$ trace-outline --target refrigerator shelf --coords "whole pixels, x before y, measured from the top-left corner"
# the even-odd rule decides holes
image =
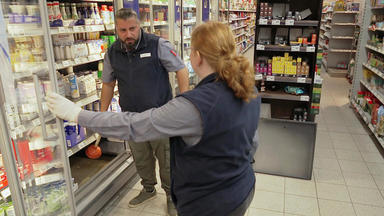
[[[40,118],[38,117],[34,119],[33,120],[26,124],[22,124],[15,128],[11,130],[10,129],[10,134],[13,139],[17,139],[17,137],[31,130],[37,126],[39,126],[41,123]],[[56,117],[50,114],[46,117],[45,118],[45,122],[48,122],[54,120]]]
[[[67,151],[67,156],[69,157],[75,154],[90,144],[96,141],[96,136],[97,135],[93,134],[92,135],[86,138],[86,139],[75,146],[71,148],[70,147]]]

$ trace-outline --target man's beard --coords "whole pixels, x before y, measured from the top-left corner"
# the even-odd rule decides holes
[[[124,44],[126,48],[128,51],[132,51],[135,50],[138,43],[138,40],[135,40],[134,43],[129,43],[128,40],[128,39],[124,41]]]

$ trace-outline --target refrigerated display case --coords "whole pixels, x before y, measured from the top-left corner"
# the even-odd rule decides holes
[[[63,124],[48,111],[44,97],[48,91],[55,91],[57,86],[53,61],[52,48],[47,30],[49,25],[47,18],[47,9],[44,1],[13,1],[1,0],[0,17],[0,59],[2,70],[0,75],[1,81],[0,113],[1,137],[0,146],[9,185],[16,215],[76,215],[70,170],[65,148]]]
[[[197,26],[198,22],[197,17],[197,5],[195,0],[181,0],[181,8],[182,8],[180,16],[181,20],[181,24],[182,28],[181,27],[182,51],[182,57],[189,72],[190,86],[192,89],[198,82],[198,80],[197,76],[193,70],[190,60],[191,44],[191,38],[193,29]]]
[[[130,0],[132,1],[123,0],[123,8],[132,8],[138,15],[140,21],[141,27],[146,32],[155,34],[165,39],[170,40],[169,36],[170,26],[169,21],[169,10],[171,3],[167,0]]]

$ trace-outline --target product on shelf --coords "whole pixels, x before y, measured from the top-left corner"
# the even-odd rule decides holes
[[[289,4],[279,3],[271,3],[261,2],[260,5],[260,18],[265,19],[267,19],[272,20],[270,19],[279,20],[294,20],[298,21],[303,20],[309,17],[312,13],[310,9],[307,9],[300,12],[301,11],[292,11]]]
[[[293,57],[288,55],[290,54],[285,52],[284,57],[280,56],[276,56],[271,59],[267,59],[261,60],[256,62],[255,68],[256,72],[261,74],[271,76],[271,75],[290,76],[295,76],[302,77],[300,76],[308,77],[309,75],[310,68],[307,62],[302,60],[302,58],[293,59]],[[264,58],[260,58],[258,59],[262,59]]]

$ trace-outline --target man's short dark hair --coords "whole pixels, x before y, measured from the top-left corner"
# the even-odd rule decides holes
[[[130,8],[122,8],[118,10],[115,17],[117,18],[115,19],[121,19],[125,20],[129,19],[133,17],[138,20],[138,17],[136,12]]]

